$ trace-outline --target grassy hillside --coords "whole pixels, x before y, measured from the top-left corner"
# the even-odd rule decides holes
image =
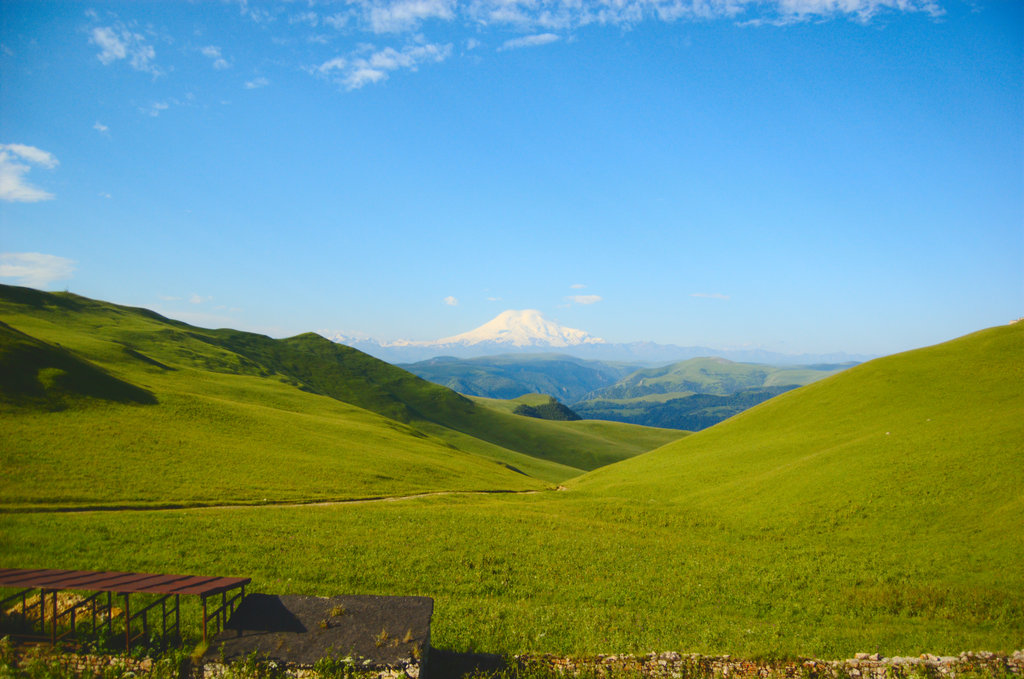
[[[472,397],[474,402],[502,417],[511,416],[529,421],[529,426],[525,428],[504,428],[509,431],[516,431],[520,436],[535,435],[540,440],[553,440],[560,441],[558,448],[565,451],[577,468],[591,469],[632,457],[679,439],[689,433],[676,430],[641,426],[623,423],[597,420],[545,420],[513,414],[521,405],[536,406],[547,402],[549,397],[535,394],[512,400],[487,399],[480,397]]]
[[[572,404],[572,408],[584,418],[601,419],[651,426],[696,431],[714,425],[744,410],[797,386],[808,384],[846,369],[848,365],[828,365],[793,367],[779,367],[755,364],[737,363],[721,358],[696,358],[657,368],[638,370],[610,386],[588,394],[586,400]]]
[[[5,422],[0,438],[5,475],[0,482],[0,495],[5,505],[125,505],[334,499],[454,489],[532,489],[563,480],[600,464],[642,452],[634,443],[595,442],[591,433],[553,430],[546,423],[486,407],[359,352],[311,334],[282,340],[237,331],[199,329],[149,312],[73,296],[0,285],[0,406]]]
[[[504,355],[462,359],[442,357],[399,366],[429,381],[446,386],[462,394],[501,399],[513,399],[530,393],[540,393],[552,396],[564,403],[572,403],[582,398],[588,393],[610,385],[635,370],[637,366],[611,362],[585,360],[565,355],[543,354],[539,355]]]
[[[794,483],[802,491],[821,488],[810,496],[829,497],[828,507],[835,510],[851,496],[897,499],[919,509],[924,497],[945,497],[951,510],[964,507],[965,498],[987,506],[998,498],[986,494],[997,487],[1007,488],[1011,501],[1022,497],[1010,481],[1022,473],[1024,416],[1024,325],[1016,324],[983,331],[945,344],[878,359],[794,391],[788,392],[714,427],[638,459],[578,478],[578,488],[627,495],[631,487],[644,494],[715,505],[727,492],[778,500],[781,494],[792,494]],[[810,502],[787,503],[794,510]],[[915,488],[922,490],[922,497],[911,497]],[[989,478],[995,470],[1000,470],[999,480]],[[855,484],[856,479],[871,479],[871,483]],[[936,474],[948,482],[936,483]],[[680,491],[683,478],[689,485]]]
[[[631,399],[598,399],[586,401],[574,406],[575,411],[582,417],[593,419],[603,419],[649,426],[675,428],[692,431],[698,431],[714,425],[747,409],[796,387],[792,385],[743,389],[728,395],[704,394],[692,394],[674,397],[670,394],[653,394]]]
[[[144,312],[79,298],[5,287],[0,312],[0,364],[3,368],[0,440],[0,498],[6,507],[230,503],[348,498],[455,489],[536,489],[545,483],[393,420],[315,392],[295,378],[211,343],[203,331]]]
[[[1019,561],[1024,548],[1024,389],[1024,324],[991,329],[942,345],[881,359],[782,395],[709,429],[570,481],[568,491],[513,495],[434,496],[404,501],[312,507],[249,507],[137,512],[13,513],[0,508],[0,565],[250,575],[254,591],[317,594],[414,594],[435,597],[432,640],[438,648],[485,652],[619,653],[673,650],[737,655],[846,657],[861,651],[898,655],[1020,648],[1024,637],[1024,574]],[[97,358],[102,347],[83,356],[115,377],[149,390],[160,402],[157,406],[95,400],[89,407],[155,413],[174,393],[161,380],[192,369],[163,357],[151,357],[174,371],[140,361],[146,380],[132,378]],[[514,416],[515,403],[474,400],[476,408],[550,427],[547,437],[569,436],[574,427],[610,438],[638,431],[609,422],[554,422]],[[236,378],[262,385],[282,410],[300,396],[340,402],[290,387],[286,397],[267,379],[243,374],[225,382],[204,372],[221,403],[228,388],[244,392]],[[43,484],[60,466],[39,466],[2,490]],[[117,468],[90,471],[95,486],[117,490]],[[5,322],[55,347],[55,341],[4,317]],[[374,424],[379,415],[347,406]],[[226,483],[210,492],[235,493]],[[94,435],[92,429],[80,428],[83,441]],[[85,412],[70,406],[56,415]]]
[[[641,369],[621,379],[613,385],[596,391],[588,395],[587,399],[633,399],[655,394],[675,394],[681,396],[692,394],[728,395],[744,389],[790,385],[804,385],[838,372],[850,366],[781,367],[733,362],[723,358],[712,357],[692,359],[657,368]]]

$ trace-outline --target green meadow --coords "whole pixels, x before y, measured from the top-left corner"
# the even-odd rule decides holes
[[[1024,642],[1024,323],[994,328],[943,344],[873,361],[783,394],[706,430],[691,435],[607,422],[548,421],[513,414],[522,403],[467,399],[364,356],[308,336],[286,340],[194,328],[152,314],[80,298],[5,288],[0,318],[6,325],[0,363],[5,378],[0,415],[0,566],[70,568],[249,576],[258,591],[275,593],[425,595],[436,600],[431,639],[437,648],[472,652],[588,654],[669,650],[754,657],[947,654],[968,650],[1011,651]],[[311,505],[297,503],[419,495],[402,499]]]

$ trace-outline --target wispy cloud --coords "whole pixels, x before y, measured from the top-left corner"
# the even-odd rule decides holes
[[[452,306],[458,306],[458,299],[453,296],[446,296],[443,301],[445,305]]]
[[[109,127],[105,125],[98,121],[97,120],[93,126],[93,129],[102,134],[108,133]]]
[[[464,12],[474,23],[484,26],[513,26],[521,30],[569,30],[593,24],[629,26],[650,20],[666,22],[725,19],[750,24],[764,23],[781,24],[845,17],[865,23],[886,12],[922,12],[937,17],[944,13],[936,0],[575,0],[470,0],[464,7]]]
[[[0,278],[15,278],[18,284],[38,288],[44,287],[53,281],[71,278],[75,268],[75,261],[54,255],[31,252],[27,253],[0,253]]]
[[[152,117],[157,117],[164,111],[170,108],[170,104],[166,101],[159,102],[154,102],[147,106],[141,107],[139,110],[143,113]]]
[[[362,20],[373,33],[393,33],[417,30],[424,21],[434,19],[449,21],[455,18],[456,4],[454,0],[398,0],[391,2],[382,2],[378,0],[365,0],[360,3],[362,10]]]
[[[576,304],[587,305],[594,304],[603,300],[602,296],[596,295],[576,295],[565,298],[569,301]]]
[[[210,45],[199,49],[202,55],[212,60],[214,69],[221,70],[227,69],[231,67],[231,64],[222,56],[221,47]]]
[[[252,80],[248,81],[244,84],[245,89],[257,89],[262,88],[267,86],[271,83],[267,78],[263,77],[257,77]]]
[[[570,285],[571,289],[577,289],[575,290],[581,289],[585,289],[587,285],[583,284],[578,283]]]
[[[335,57],[310,70],[315,74],[333,81],[348,90],[358,89],[368,84],[380,82],[387,79],[391,72],[402,69],[415,71],[421,63],[440,62],[448,58],[452,51],[451,43],[443,45],[433,44],[418,44],[408,45],[399,51],[391,47],[377,50],[372,46],[365,46],[354,54],[347,57]]]
[[[126,60],[133,69],[159,76],[160,72],[153,62],[156,55],[154,47],[149,44],[145,36],[131,29],[121,22],[116,22],[112,26],[97,26],[91,30],[89,42],[98,47],[100,51],[97,57],[103,65],[109,65],[117,61]]]
[[[315,11],[308,11],[288,16],[288,24],[305,24],[314,28],[318,26],[320,22],[320,17]]]
[[[27,182],[24,177],[31,169],[32,164],[53,170],[59,163],[54,155],[35,147],[22,144],[0,144],[0,200],[11,202],[36,202],[54,199],[54,195]]]
[[[721,300],[727,300],[731,299],[730,295],[723,294],[719,293],[699,293],[691,293],[690,297],[699,298]]]
[[[559,40],[560,36],[550,33],[532,35],[506,40],[499,49],[500,51],[545,45]]]
[[[196,305],[205,303],[212,300],[214,298],[211,296],[203,296],[194,293],[188,298],[189,303]]]
[[[337,30],[339,30],[348,24],[348,16],[342,13],[335,13],[337,14],[322,17],[322,21],[325,26],[329,26]]]

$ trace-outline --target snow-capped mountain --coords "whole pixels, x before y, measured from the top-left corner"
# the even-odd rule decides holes
[[[501,313],[496,318],[473,330],[449,337],[427,342],[395,342],[390,346],[417,346],[442,348],[452,346],[469,347],[482,344],[503,345],[509,347],[568,347],[589,344],[603,344],[604,340],[593,337],[584,331],[559,325],[546,319],[538,310],[508,310]]]
[[[559,353],[592,360],[635,362],[639,364],[659,365],[701,356],[719,356],[738,362],[756,362],[783,365],[861,361],[871,357],[841,354],[819,355],[787,355],[758,349],[736,350],[723,350],[697,346],[684,347],[644,342],[621,344],[608,343],[581,330],[565,327],[548,320],[537,310],[507,310],[488,322],[471,331],[431,341],[400,340],[392,342],[381,342],[362,335],[355,336],[323,331],[319,334],[333,341],[353,347],[373,356],[392,363],[410,363],[440,356],[466,358],[515,353]]]

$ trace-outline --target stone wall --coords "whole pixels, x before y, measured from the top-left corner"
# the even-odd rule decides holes
[[[735,659],[730,656],[706,656],[694,654],[664,653],[641,656],[625,655],[603,655],[587,658],[565,658],[553,656],[515,656],[521,666],[548,666],[562,675],[608,677],[619,675],[639,675],[653,679],[702,679],[706,678],[739,679],[770,678],[781,679],[892,679],[926,677],[954,679],[959,676],[1011,677],[1024,675],[1024,651],[1016,651],[1010,655],[985,652],[966,652],[956,656],[883,657],[878,654],[857,654],[854,658],[845,660],[755,661]]]

